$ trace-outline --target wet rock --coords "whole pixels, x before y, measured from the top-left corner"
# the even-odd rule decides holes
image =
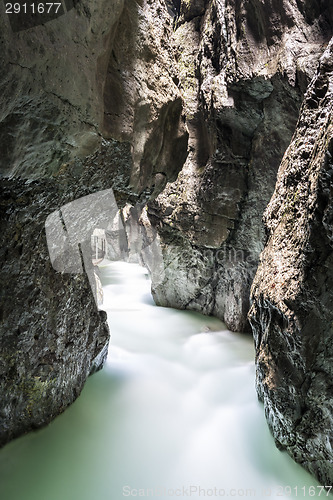
[[[252,288],[252,302],[250,317],[256,346],[257,386],[258,395],[264,403],[267,420],[278,445],[288,451],[292,457],[317,477],[321,484],[331,484],[333,479],[332,442],[330,437],[333,423],[332,388],[333,288],[332,202],[333,154],[332,102],[333,82],[333,39],[321,59],[319,68],[314,79],[306,92],[295,134],[279,168],[276,189],[264,215],[267,240]]]
[[[0,18],[0,168],[3,175],[1,205],[1,348],[0,359],[1,421],[0,444],[50,421],[78,396],[88,375],[103,364],[109,336],[103,313],[98,313],[87,274],[61,273],[52,268],[46,245],[44,222],[51,213],[74,200],[112,187],[126,233],[112,250],[115,255],[140,256],[149,269],[154,267],[154,252],[141,253],[159,240],[163,268],[153,276],[153,294],[158,304],[201,311],[222,318],[232,330],[247,331],[250,288],[268,233],[268,239],[253,286],[251,316],[257,351],[257,387],[277,443],[326,484],[332,481],[332,444],[327,429],[332,429],[331,381],[332,335],[332,139],[331,111],[332,91],[332,44],[324,54],[317,73],[318,62],[332,34],[332,8],[330,0],[226,1],[150,0],[83,1],[67,4],[67,12],[40,24],[14,26],[5,15]],[[304,92],[305,98],[294,139],[280,167],[277,187],[262,224],[262,214],[273,193],[279,164],[294,132]],[[120,227],[116,225],[105,233],[108,245]]]
[[[149,188],[154,192],[157,183],[159,193],[164,187],[166,182],[174,181],[186,158],[188,133],[185,127],[180,93],[175,83],[176,73],[172,51],[168,41],[172,31],[172,21],[162,1],[144,1],[141,5],[134,1],[126,2],[118,23],[110,56],[104,90],[104,110],[103,133],[105,137],[112,137],[122,142],[127,141],[131,143],[133,162],[130,183],[135,191],[140,193]],[[163,176],[163,183],[160,183],[160,176]]]
[[[249,329],[247,318],[251,282],[254,276],[265,240],[262,215],[274,190],[278,167],[294,131],[303,95],[316,69],[319,58],[332,32],[331,6],[325,1],[320,9],[314,9],[311,24],[307,19],[302,9],[289,0],[262,3],[256,0],[235,2],[230,0],[225,2],[181,2],[180,12],[186,12],[190,5],[205,4],[205,9],[181,18],[173,39],[179,74],[179,86],[185,102],[185,110],[189,131],[189,156],[176,182],[170,184],[149,206],[152,221],[160,232],[165,245],[165,260],[174,264],[166,268],[164,283],[154,290],[157,303],[176,307],[201,308],[205,313],[218,315],[233,330],[243,331]],[[196,261],[199,269],[205,268],[206,284],[189,272]],[[207,252],[210,256],[205,267]]]
[[[66,1],[67,11],[55,18],[36,18],[28,24],[18,17],[13,25],[5,14],[0,17],[0,170],[2,178],[1,251],[1,293],[0,370],[1,374],[0,445],[21,434],[45,424],[66,408],[79,394],[88,375],[101,367],[105,358],[109,337],[104,314],[97,311],[93,295],[93,269],[85,261],[83,267],[89,273],[78,273],[70,264],[77,266],[78,248],[73,256],[69,250],[67,267],[62,273],[53,269],[47,249],[44,223],[50,214],[78,198],[112,188],[119,207],[145,202],[161,193],[167,181],[174,181],[187,155],[188,134],[184,122],[181,96],[176,84],[172,51],[168,49],[173,26],[165,3],[159,0],[129,1],[120,0],[112,1],[82,0],[74,3]],[[81,248],[82,258],[86,255],[83,250],[90,243],[83,238]]]
[[[123,0],[117,0],[111,5],[106,1],[98,2],[85,1],[58,18],[31,28],[13,32],[7,15],[2,15],[0,22],[0,42],[1,46],[0,65],[2,69],[0,101],[1,113],[0,133],[1,141],[1,174],[37,179],[56,173],[63,164],[77,157],[83,158],[97,149],[101,141],[99,130],[103,116],[103,97],[102,93],[112,35],[123,8]]]
[[[3,180],[1,188],[1,260],[0,271],[2,284],[0,301],[1,321],[0,389],[1,396],[0,419],[1,424],[0,445],[21,434],[47,423],[74,401],[80,393],[88,375],[101,368],[106,357],[109,338],[109,332],[104,311],[98,311],[85,273],[59,273],[52,268],[49,256],[44,225],[47,215],[64,204],[66,198],[58,187],[49,181],[34,181],[27,185],[22,181]]]
[[[84,0],[55,20],[13,33],[7,16],[2,17],[0,22],[1,66],[2,70],[0,106],[1,175],[38,179],[51,176],[63,171],[64,165],[76,163],[76,171],[81,170],[79,161],[104,149],[109,139],[131,144],[131,174],[127,182],[134,193],[154,192],[156,175],[163,174],[166,181],[174,181],[187,156],[187,133],[182,116],[182,102],[179,91],[174,83],[175,73],[172,54],[169,49],[168,40],[172,32],[172,21],[162,0],[140,2],[119,0],[115,2]]]

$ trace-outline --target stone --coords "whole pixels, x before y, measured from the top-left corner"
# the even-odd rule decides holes
[[[0,446],[22,433],[46,424],[72,403],[80,393],[88,375],[102,367],[107,354],[109,331],[104,310],[98,312],[86,273],[57,273],[51,266],[44,227],[46,216],[64,203],[65,198],[59,189],[50,181],[33,181],[27,185],[22,181],[3,180],[1,188],[1,260],[0,271],[2,284],[0,302],[1,328],[0,381],[1,404],[0,411]]]
[[[167,185],[165,190],[149,204],[148,212],[164,243],[166,263],[173,262],[166,269],[164,282],[153,288],[157,303],[166,306],[191,308],[220,317],[232,331],[250,331],[247,318],[251,285],[265,241],[262,214],[273,193],[279,164],[294,132],[303,95],[315,72],[320,57],[332,33],[332,10],[329,2],[311,10],[311,23],[304,13],[304,8],[291,0],[263,3],[257,0],[235,2],[231,1],[180,2],[180,12],[188,12],[188,5],[204,5],[204,9],[193,10],[193,15],[183,16],[176,25],[173,41],[179,76],[179,87],[182,93],[189,132],[189,155],[176,181]],[[206,278],[205,282],[191,271],[194,265],[201,270]]]
[[[333,38],[322,57],[316,74],[305,95],[296,131],[279,168],[276,188],[264,215],[267,240],[252,287],[250,317],[256,348],[256,384],[259,397],[264,403],[266,417],[278,446],[288,451],[294,459],[316,476],[321,484],[328,485],[333,481],[332,441],[333,409],[332,399],[333,353],[333,266],[333,219],[332,215],[333,143],[332,105],[333,89]]]
[[[257,351],[257,391],[264,403],[267,419],[278,446],[284,448],[324,484],[332,483],[332,406],[331,402],[332,356],[332,123],[332,43],[332,0],[164,0],[65,0],[58,16],[29,18],[0,16],[0,118],[1,224],[0,369],[0,446],[21,434],[44,425],[70,405],[80,393],[87,377],[103,365],[110,336],[103,313],[97,310],[95,298],[102,294],[90,256],[92,228],[82,230],[74,247],[66,244],[66,220],[59,215],[61,208],[82,197],[97,196],[99,191],[111,190],[120,212],[97,232],[110,257],[141,261],[152,274],[153,294],[157,304],[195,310],[221,318],[234,331],[249,331],[250,288],[253,280],[250,317]],[[51,234],[60,236],[55,250],[62,249],[62,268],[48,251],[44,222],[54,215],[58,227]]]
[[[70,246],[62,255],[62,272],[52,267],[46,242],[45,223],[50,215],[76,199],[112,189],[119,208],[153,199],[163,190],[167,181],[174,181],[186,158],[188,137],[180,92],[176,85],[173,53],[169,46],[173,25],[165,3],[160,0],[125,1],[67,0],[64,12],[57,17],[37,18],[29,26],[17,18],[14,26],[6,14],[0,15],[0,168],[2,192],[1,203],[1,275],[0,384],[0,445],[21,434],[46,424],[78,397],[88,375],[102,367],[108,347],[109,333],[104,312],[97,310],[94,295],[100,295],[92,263],[87,256],[90,250],[89,230],[83,230],[81,248]],[[62,239],[61,220],[54,215],[59,227],[56,232]]]

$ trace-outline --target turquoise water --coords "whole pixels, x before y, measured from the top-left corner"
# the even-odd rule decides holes
[[[317,488],[318,483],[284,453],[277,450],[267,427],[262,406],[257,400],[254,388],[254,356],[252,339],[247,336],[230,333],[219,320],[191,312],[155,307],[150,294],[150,284],[144,270],[135,264],[115,263],[101,269],[105,298],[103,307],[107,312],[112,334],[108,362],[102,371],[90,377],[80,397],[69,409],[46,428],[16,440],[0,450],[0,500],[119,500],[125,498],[224,498],[313,498],[311,486]]]

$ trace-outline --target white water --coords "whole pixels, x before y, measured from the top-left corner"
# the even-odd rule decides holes
[[[89,379],[79,399],[47,428],[14,441],[0,451],[0,500],[120,500],[124,498],[212,498],[315,498],[309,492],[309,486],[319,484],[284,453],[277,450],[265,422],[263,408],[257,401],[254,386],[253,344],[250,337],[229,332],[219,320],[194,313],[157,307],[153,304],[144,270],[135,264],[116,263],[102,269],[105,298],[103,308],[107,311],[112,335],[107,366]]]

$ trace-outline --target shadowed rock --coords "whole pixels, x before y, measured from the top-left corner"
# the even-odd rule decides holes
[[[292,457],[317,477],[321,484],[331,484],[333,479],[332,445],[333,407],[332,403],[333,351],[333,238],[332,188],[333,174],[333,125],[332,121],[333,75],[333,39],[321,59],[318,71],[305,96],[295,134],[280,166],[275,192],[265,212],[264,219],[267,232],[267,241],[252,288],[252,303],[250,318],[255,340],[257,373],[256,385],[259,397],[263,402],[268,423],[279,446],[288,450]]]
[[[332,33],[332,10],[329,2],[323,2],[320,8],[314,8],[310,24],[294,1],[288,0],[261,2],[257,0],[224,1],[181,2],[180,12],[191,12],[193,5],[193,15],[181,17],[173,38],[178,66],[179,84],[185,103],[185,110],[189,131],[189,155],[177,181],[167,186],[161,195],[149,205],[149,213],[164,242],[166,270],[164,283],[152,288],[158,304],[192,309],[215,315],[224,321],[232,331],[249,331],[247,317],[251,285],[265,240],[262,215],[274,190],[278,167],[294,131],[303,95],[316,69],[319,58]],[[193,272],[193,268],[200,269],[200,273]],[[206,8],[196,10],[199,4]]]

